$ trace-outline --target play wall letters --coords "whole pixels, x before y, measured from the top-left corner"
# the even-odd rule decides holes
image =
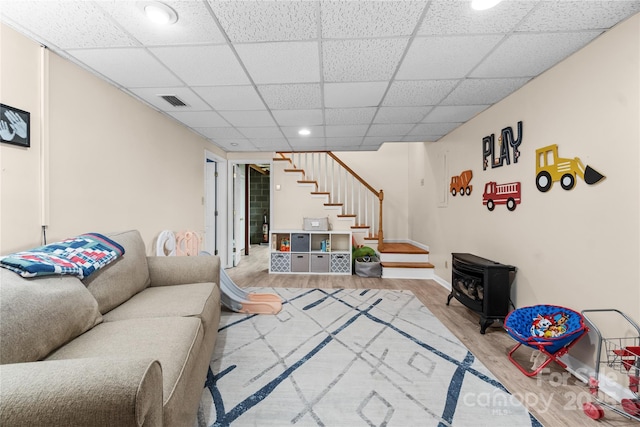
[[[482,140],[483,156],[483,170],[486,170],[490,163],[491,168],[500,167],[505,164],[510,165],[513,158],[513,163],[517,163],[520,155],[518,148],[522,142],[523,122],[519,121],[517,124],[517,139],[514,135],[512,127],[506,127],[502,129],[498,142],[498,146],[496,149],[495,138],[495,133],[489,136],[485,136]],[[512,154],[509,153],[511,149]]]

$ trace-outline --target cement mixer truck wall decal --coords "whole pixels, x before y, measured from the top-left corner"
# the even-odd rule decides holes
[[[575,187],[576,176],[578,176],[590,185],[595,184],[606,177],[587,165],[586,168],[578,157],[571,159],[558,157],[558,144],[553,144],[548,146],[540,148],[536,150],[536,186],[540,192],[546,192],[551,189],[553,182],[559,181],[562,188],[566,190],[571,190]]]

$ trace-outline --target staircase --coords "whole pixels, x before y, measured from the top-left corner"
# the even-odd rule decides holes
[[[299,191],[293,193],[292,197],[299,199],[307,197],[311,205],[316,204],[316,208],[305,206],[300,207],[306,217],[328,216],[334,230],[351,229],[356,245],[370,246],[380,254],[383,278],[429,279],[434,277],[434,266],[429,263],[428,250],[406,243],[385,242],[383,238],[382,221],[382,208],[384,193],[374,189],[331,152],[296,152],[294,153],[278,153],[274,160],[274,173],[280,171],[297,185]],[[300,216],[300,212],[295,212],[287,223],[294,223]]]

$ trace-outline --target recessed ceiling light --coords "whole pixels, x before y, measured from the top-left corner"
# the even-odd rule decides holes
[[[491,8],[495,6],[503,0],[472,0],[471,7],[476,10],[486,10]]]
[[[299,135],[303,136],[307,136],[311,134],[311,131],[308,129],[300,129],[298,132]]]
[[[144,2],[142,6],[145,13],[148,19],[155,23],[162,25],[168,25],[177,22],[178,17],[176,12],[172,8],[162,2]]]
[[[234,147],[235,147],[239,145],[238,143],[234,142],[230,143],[230,145]]]

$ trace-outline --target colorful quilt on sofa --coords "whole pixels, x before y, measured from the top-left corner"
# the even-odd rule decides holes
[[[105,266],[124,254],[124,248],[116,242],[99,233],[87,233],[79,236],[26,251],[14,253],[0,258],[0,267],[6,268],[19,274],[23,277],[32,277],[57,274],[75,275],[82,280],[97,270]]]

